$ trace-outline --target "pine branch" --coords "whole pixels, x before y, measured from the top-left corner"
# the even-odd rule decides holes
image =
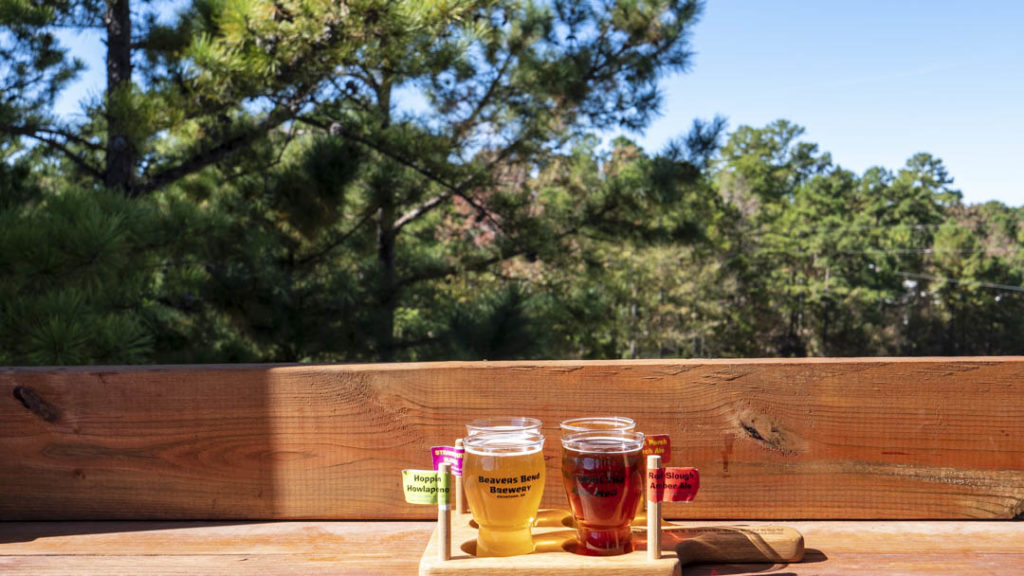
[[[363,74],[359,74],[353,71],[347,72],[354,77],[363,81],[370,86],[373,91],[379,95],[381,90],[381,85],[374,77],[372,70],[363,65],[358,65],[357,67]]]
[[[95,145],[72,135],[49,129],[37,129],[15,126],[0,126],[0,131],[11,135],[24,136],[39,141],[47,146],[60,152],[90,176],[97,180],[102,181],[105,173],[100,169],[90,164],[83,158],[70,149],[65,143],[53,138],[42,135],[41,133],[52,134],[66,138],[77,143],[81,143],[94,150],[100,148]]]
[[[312,254],[307,255],[299,259],[296,263],[300,266],[304,266],[311,263],[315,263],[325,257],[332,251],[346,241],[368,222],[376,213],[376,209],[368,209],[358,221],[347,231],[337,238],[333,240],[320,250]]]
[[[33,85],[42,82],[46,76],[46,71],[42,71],[32,76],[23,76],[21,80],[4,86],[4,91],[10,95],[6,98],[6,102],[12,102],[16,100],[20,91],[28,88]],[[14,59],[13,52],[5,50],[0,52],[5,58]]]
[[[95,143],[75,134],[55,127],[35,126],[25,126],[7,125],[5,126],[0,126],[0,131],[13,135],[18,135],[30,137],[42,141],[44,141],[37,135],[41,133],[48,134],[62,138],[68,141],[85,147],[91,150],[98,151],[103,150],[103,146]]]
[[[277,105],[260,123],[243,133],[199,152],[177,165],[163,170],[146,180],[133,187],[132,196],[141,196],[163,187],[181,178],[199,171],[226,158],[253,143],[265,134],[289,120],[293,119],[309,96],[316,92],[318,81],[311,85],[300,85],[292,97],[284,104]],[[331,28],[325,28],[320,37],[312,42],[321,49],[311,51],[284,67],[275,74],[275,81],[289,83],[289,79],[306,69],[310,62],[317,63],[317,55],[341,42],[345,35]],[[179,86],[184,87],[182,80],[178,78]],[[228,107],[222,106],[220,111]]]
[[[76,134],[55,128],[47,128],[43,127],[36,130],[57,136],[58,136],[74,143],[95,151],[103,150],[103,146],[99,144],[90,141]]]
[[[407,224],[416,220],[446,200],[452,197],[452,192],[448,191],[437,195],[421,204],[412,210],[403,215],[395,221],[393,228],[396,233],[402,229]]]
[[[491,266],[533,252],[529,249],[524,247],[517,247],[515,250],[466,264],[434,269],[410,275],[400,279],[396,284],[397,289],[419,282],[438,279],[457,274],[461,272],[470,271],[474,272],[483,270]],[[554,236],[554,241],[559,241],[580,232],[578,226],[574,226]]]
[[[333,135],[340,135],[365,146],[419,173],[434,182],[454,192],[458,190],[458,186],[447,181],[439,175],[409,159],[397,154],[374,142],[345,130],[339,122],[335,122],[328,124],[306,116],[298,118],[299,120],[319,128],[323,129]]]
[[[415,283],[425,281],[438,279],[468,271],[478,271],[483,270],[493,265],[515,257],[525,253],[525,250],[518,250],[509,254],[495,256],[474,262],[457,266],[452,266],[441,268],[436,268],[413,274],[400,279],[396,283],[396,289],[400,289]]]
[[[345,130],[339,122],[326,123],[308,116],[300,116],[298,120],[312,126],[322,129],[332,135],[340,135],[365,146],[408,168],[413,170],[432,181],[457,194],[458,186],[447,181],[439,175],[421,166],[415,162],[397,154],[374,142]]]
[[[339,122],[328,123],[308,116],[300,116],[297,120],[321,129],[333,135],[340,135],[365,146],[408,168],[413,170],[435,183],[440,185],[449,191],[432,198],[400,217],[396,222],[396,231],[426,214],[453,196],[460,197],[487,219],[498,229],[502,229],[501,224],[489,209],[466,191],[480,182],[480,173],[487,173],[516,150],[523,140],[522,135],[495,155],[494,159],[487,164],[485,171],[469,176],[461,183],[453,184],[434,172],[405,157],[398,154],[370,140],[345,130]]]
[[[287,104],[276,107],[262,121],[246,131],[223,141],[212,147],[201,150],[194,155],[175,166],[162,170],[132,188],[132,196],[137,197],[148,194],[184,177],[199,171],[226,158],[247,147],[272,130],[290,119],[299,106],[301,99],[297,98]]]
[[[338,94],[343,94],[348,101],[355,103],[356,107],[366,112],[371,112],[371,105],[354,90],[350,90],[347,86],[340,86],[340,77],[333,77],[328,82],[334,87]],[[353,76],[359,79],[359,75],[349,74]]]
[[[453,131],[457,138],[461,138],[470,128],[493,97],[501,79],[503,78],[509,67],[513,58],[513,54],[510,51],[500,69],[490,84],[487,91],[477,104],[469,116],[456,124]]]

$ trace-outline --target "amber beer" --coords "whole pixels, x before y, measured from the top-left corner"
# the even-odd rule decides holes
[[[634,517],[643,494],[644,483],[642,472],[644,435],[638,432],[618,430],[599,430],[563,435],[563,481],[576,524],[579,543],[578,553],[604,556],[633,552],[630,524]]]
[[[622,416],[587,416],[573,418],[562,421],[559,426],[564,434],[595,430],[616,430],[633,431],[637,428],[634,419]],[[643,522],[646,517],[644,508],[646,501],[642,496],[638,503],[635,518]],[[646,462],[641,460],[641,478],[646,478]]]
[[[545,481],[545,464],[542,451],[544,436],[533,432],[478,433],[464,439],[463,484],[473,517],[478,527],[477,556],[508,556],[531,553],[534,549],[531,528],[539,509]]]

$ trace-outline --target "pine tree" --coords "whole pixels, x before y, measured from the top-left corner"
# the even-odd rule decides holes
[[[196,301],[208,285],[209,254],[200,242],[183,236],[189,231],[217,235],[229,229],[230,214],[214,214],[200,207],[212,177],[226,160],[244,158],[245,152],[283,143],[277,132],[329,78],[339,58],[350,55],[360,27],[358,11],[324,3],[240,3],[196,2],[167,24],[154,14],[159,4],[124,0],[39,3],[0,1],[0,142],[5,148],[4,180],[18,180],[4,190],[4,265],[12,274],[3,281],[3,335],[13,362],[68,363],[262,359],[234,328],[227,312]],[[57,117],[52,108],[56,97],[83,65],[56,42],[56,29],[100,29],[105,32],[107,85],[102,98],[84,103],[85,121]],[[134,202],[115,203],[104,187]],[[282,31],[291,35],[277,47]]]
[[[352,54],[359,40],[360,13],[345,6],[313,2],[196,2],[166,24],[156,16],[162,4],[121,0],[89,0],[40,4],[1,0],[0,23],[5,31],[0,81],[6,97],[0,107],[0,134],[29,139],[76,168],[82,185],[103,185],[130,197],[145,196],[242,152],[293,118],[330,79],[335,65]],[[105,33],[106,86],[101,100],[83,103],[88,119],[83,122],[57,117],[52,110],[55,96],[81,70],[82,64],[57,43],[55,29],[102,29]]]
[[[763,128],[740,127],[730,135],[715,169],[719,191],[726,203],[735,211],[730,236],[734,239],[726,266],[736,272],[738,295],[747,312],[735,322],[740,324],[738,334],[745,333],[750,344],[744,353],[759,355],[803,356],[808,354],[808,344],[804,336],[805,274],[802,264],[804,253],[791,229],[793,214],[789,211],[797,199],[799,189],[813,177],[827,173],[833,168],[830,155],[821,153],[815,144],[798,141],[805,129],[780,119]]]
[[[658,101],[657,80],[664,71],[684,68],[688,62],[687,37],[700,9],[699,2],[619,0],[590,3],[513,1],[497,2],[384,4],[366,22],[366,43],[352,63],[339,69],[338,91],[300,120],[325,134],[361,145],[369,162],[357,210],[349,217],[358,227],[338,232],[358,242],[374,236],[374,271],[364,270],[362,276],[373,281],[373,343],[378,359],[391,360],[426,335],[411,334],[400,318],[428,314],[435,303],[412,304],[417,288],[453,275],[488,269],[513,257],[540,254],[574,231],[535,211],[525,179],[577,133],[619,125],[638,129],[647,123]],[[410,92],[421,91],[424,101],[418,109],[403,109],[398,100]],[[440,243],[439,217],[464,237]]]

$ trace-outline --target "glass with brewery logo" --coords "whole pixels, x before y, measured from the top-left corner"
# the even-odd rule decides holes
[[[644,441],[643,433],[624,430],[591,430],[566,434],[562,436],[563,454],[562,467],[563,481],[575,522],[579,544],[577,551],[581,554],[603,556],[623,554],[633,551],[630,525],[635,515],[644,491],[642,452]]]
[[[544,437],[536,432],[526,431],[500,432],[480,432],[464,438],[463,484],[473,517],[478,527],[477,556],[508,556],[531,553],[534,549],[531,528],[537,516],[543,492],[546,474],[543,453]]]
[[[535,418],[521,417],[494,417],[474,420],[466,425],[467,435],[470,436],[481,433],[508,432],[531,432],[540,434],[542,424],[541,420]]]
[[[634,419],[622,416],[588,416],[568,419],[561,422],[560,427],[563,434],[593,430],[616,430],[633,431],[637,428]],[[646,518],[645,509],[645,500],[642,496],[637,507],[635,518],[642,522]],[[641,478],[645,478],[646,463],[641,461]]]

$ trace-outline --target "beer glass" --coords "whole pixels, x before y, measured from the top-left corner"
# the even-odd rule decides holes
[[[504,432],[532,432],[540,435],[542,422],[538,419],[525,417],[495,417],[475,420],[466,425],[467,435],[470,436],[481,433]]]
[[[576,525],[579,544],[578,553],[601,556],[624,554],[633,551],[630,524],[635,515],[644,491],[642,452],[644,441],[644,433],[622,430],[593,430],[566,434],[562,438],[563,450],[562,471],[564,485]]]
[[[631,418],[620,416],[595,416],[591,417],[580,417],[564,420],[559,424],[563,434],[593,430],[617,430],[634,431],[636,427],[635,421]],[[635,518],[643,522],[646,517],[645,509],[646,499],[642,497],[638,503]],[[641,478],[646,478],[646,461],[641,461]]]
[[[464,439],[463,485],[473,517],[478,527],[477,556],[509,556],[530,553],[534,548],[531,527],[537,515],[543,493],[546,474],[543,453],[544,436],[533,432],[518,431],[514,432],[479,432]]]

